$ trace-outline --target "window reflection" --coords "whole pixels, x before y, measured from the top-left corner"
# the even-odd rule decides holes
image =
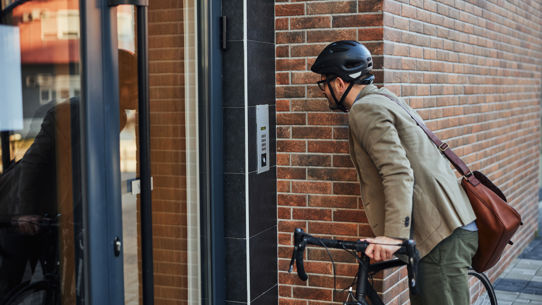
[[[23,105],[23,129],[3,131],[9,142],[9,159],[2,164],[3,169],[0,180],[0,304],[78,304],[82,304],[83,296],[82,282],[83,250],[81,227],[80,154],[80,85],[79,20],[78,1],[70,0],[30,1],[3,1],[2,23],[17,27],[20,35],[21,78]]]

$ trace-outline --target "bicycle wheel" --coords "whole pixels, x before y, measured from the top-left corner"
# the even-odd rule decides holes
[[[55,290],[54,286],[48,281],[41,281],[29,285],[17,292],[8,299],[5,305],[55,305]]]
[[[493,286],[490,281],[484,273],[479,273],[473,270],[469,270],[469,282],[471,289],[471,304],[478,305],[497,305],[497,299],[494,290]]]

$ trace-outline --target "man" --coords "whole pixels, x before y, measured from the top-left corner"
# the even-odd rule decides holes
[[[321,75],[318,85],[327,99],[332,110],[341,110],[348,113],[350,154],[360,179],[362,201],[370,225],[376,237],[365,239],[371,243],[365,252],[371,259],[378,261],[390,259],[397,249],[401,239],[414,239],[421,257],[417,282],[419,293],[411,296],[411,304],[470,305],[467,269],[471,264],[471,260],[477,249],[478,237],[474,214],[467,196],[457,180],[447,160],[406,111],[394,101],[395,95],[385,88],[378,89],[373,83],[374,77],[371,73],[373,63],[371,54],[366,47],[355,41],[339,41],[328,45],[320,54],[310,70]]]

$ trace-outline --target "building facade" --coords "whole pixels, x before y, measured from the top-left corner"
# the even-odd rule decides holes
[[[300,226],[312,234],[347,239],[372,235],[360,201],[358,179],[348,153],[347,114],[330,112],[315,83],[320,78],[310,72],[310,67],[323,47],[334,40],[351,39],[364,43],[374,55],[376,84],[386,87],[405,99],[422,117],[430,128],[458,154],[472,169],[484,171],[505,192],[510,202],[522,215],[524,224],[514,238],[516,244],[508,248],[500,263],[488,272],[494,280],[532,239],[537,228],[539,143],[541,87],[541,3],[533,1],[383,1],[364,0],[358,1],[276,1],[277,129],[277,177],[280,304],[340,304],[344,299],[344,293],[334,294],[331,264],[324,251],[310,252],[306,271],[310,273],[308,284],[287,273],[293,229]],[[375,280],[388,304],[405,304],[408,299],[405,269],[379,275]],[[336,261],[338,289],[347,287],[357,268],[351,258],[339,256]]]

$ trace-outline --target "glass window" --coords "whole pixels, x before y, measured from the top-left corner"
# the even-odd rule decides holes
[[[83,296],[83,265],[81,224],[80,133],[79,119],[80,99],[79,4],[78,0],[59,0],[25,1],[2,0],[0,39],[7,33],[16,33],[17,42],[9,42],[10,50],[16,50],[20,62],[7,69],[0,69],[0,79],[16,80],[16,84],[5,88],[0,84],[2,95],[0,99],[1,107],[21,108],[20,116],[14,115],[9,118],[18,120],[20,124],[1,128],[3,124],[0,120],[0,130],[2,138],[2,171],[0,178],[0,304],[80,304]],[[30,285],[40,288],[30,293]],[[11,52],[5,48],[0,47],[0,52]],[[20,99],[14,98],[20,90]]]

